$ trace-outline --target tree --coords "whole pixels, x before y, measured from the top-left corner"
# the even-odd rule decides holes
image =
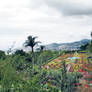
[[[36,38],[39,38],[37,36],[33,37],[34,36],[28,36],[28,37],[24,44],[26,48],[27,47],[31,47],[32,51],[32,63],[34,68],[35,58],[34,51],[34,47],[39,43],[41,42],[37,41],[36,40],[35,42]]]
[[[91,40],[88,48],[90,53],[92,53],[92,31],[90,35],[91,35]]]
[[[92,53],[92,40],[91,40],[88,48],[90,53]]]
[[[14,54],[17,55],[19,54],[21,56],[25,56],[26,54],[21,48],[20,50],[16,50]]]
[[[0,60],[1,58],[4,59],[6,55],[5,56],[5,52],[0,50]]]
[[[34,40],[38,37],[37,36],[33,37],[34,36],[28,36],[28,37],[25,43],[24,42],[26,48],[27,47],[31,47],[32,51],[33,54],[34,50],[34,47],[39,43],[41,42],[37,41]]]
[[[90,35],[91,35],[92,38],[92,31]]]
[[[41,45],[40,47],[40,51],[43,51],[45,47],[46,46]]]
[[[83,50],[87,50],[87,49],[89,45],[89,43],[86,44],[81,46],[80,49]]]

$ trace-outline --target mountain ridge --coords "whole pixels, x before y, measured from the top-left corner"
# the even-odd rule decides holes
[[[88,39],[84,39],[82,40],[68,43],[53,43],[46,45],[45,44],[46,50],[65,50],[69,51],[74,50],[80,50],[80,48],[81,46],[86,44],[90,42],[90,40]]]

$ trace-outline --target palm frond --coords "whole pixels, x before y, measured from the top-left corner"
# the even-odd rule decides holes
[[[38,36],[34,36],[36,37],[33,37],[34,42],[37,37],[38,39]]]
[[[28,37],[24,44],[25,47],[31,47],[33,49],[35,45],[39,44],[37,43],[42,43],[39,41],[35,41],[35,39],[39,37],[36,36],[34,37],[30,35],[29,37],[28,35]]]
[[[40,41],[36,41],[35,43],[34,41],[34,46],[38,44],[38,43],[42,43]]]

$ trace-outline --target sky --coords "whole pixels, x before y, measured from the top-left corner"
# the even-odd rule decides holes
[[[92,0],[0,0],[0,48],[1,50],[5,50],[9,49],[14,43],[14,47],[19,48],[21,47],[29,35],[36,36],[40,37],[36,40],[38,40],[42,42],[42,44],[57,43],[64,43],[69,42],[78,41],[82,39],[90,39],[90,33],[92,30]]]

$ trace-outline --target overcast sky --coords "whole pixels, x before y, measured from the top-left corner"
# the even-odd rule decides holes
[[[92,0],[0,0],[0,49],[7,50],[14,42],[16,47],[20,47],[25,41],[28,35],[38,36],[39,37],[38,40],[42,41],[43,44],[46,44],[55,42],[60,43],[67,42],[71,42],[83,39],[90,38],[90,33],[92,29]]]

